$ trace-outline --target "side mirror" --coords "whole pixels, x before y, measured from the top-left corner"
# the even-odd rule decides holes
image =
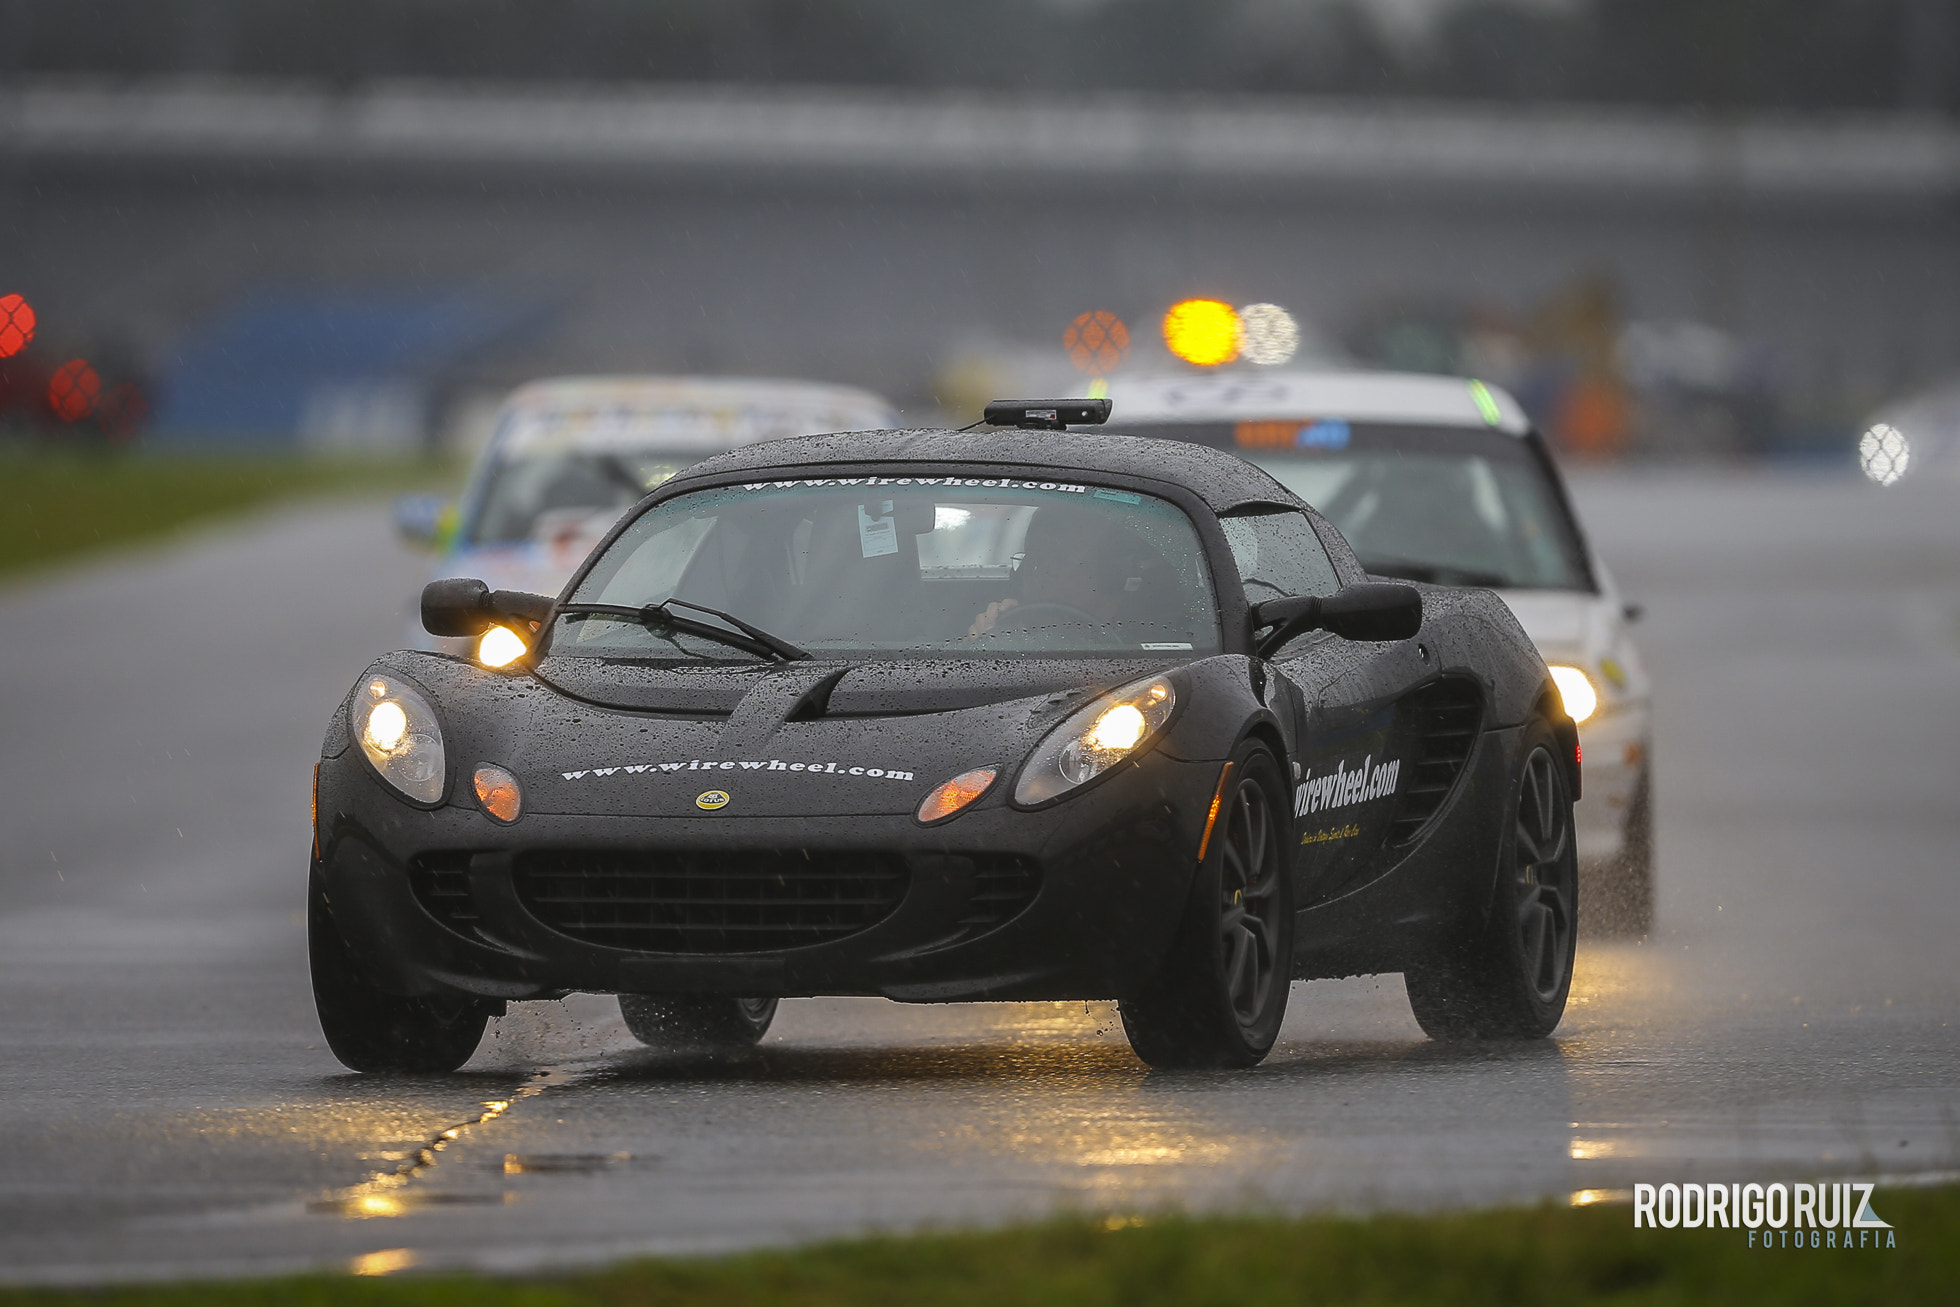
[[[1252,609],[1251,620],[1255,638],[1255,650],[1259,657],[1269,657],[1298,635],[1321,628],[1351,641],[1394,641],[1415,637],[1422,625],[1421,593],[1412,586],[1382,582],[1355,583],[1329,597],[1293,597],[1266,601]]]
[[[545,621],[556,601],[549,597],[514,591],[490,591],[482,580],[457,578],[434,581],[424,587],[420,605],[422,625],[432,635],[453,637],[476,637],[491,627],[513,621],[528,623]]]
[[[393,513],[396,532],[405,543],[422,548],[437,548],[442,545],[454,510],[453,504],[443,496],[430,494],[407,494],[396,497]]]

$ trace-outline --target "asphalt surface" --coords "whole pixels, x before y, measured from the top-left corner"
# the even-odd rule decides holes
[[[1281,1045],[1250,1074],[1151,1074],[1128,1053],[1110,1006],[1075,1004],[907,1007],[876,1000],[795,1000],[754,1059],[720,1066],[661,1057],[631,1043],[607,999],[515,1006],[463,1074],[398,1081],[348,1075],[328,1055],[309,1008],[301,916],[309,768],[327,716],[368,656],[395,641],[423,562],[396,549],[381,505],[311,507],[0,588],[0,1281],[66,1281],[338,1267],[374,1272],[459,1264],[520,1269],[658,1250],[703,1250],[1078,1209],[1434,1207],[1613,1192],[1637,1181],[1936,1175],[1960,1167],[1960,971],[1952,941],[1960,922],[1960,517],[1949,506],[1960,486],[1908,482],[1884,492],[1843,474],[1679,473],[1583,479],[1581,505],[1630,594],[1648,607],[1641,635],[1660,688],[1657,745],[1662,927],[1647,942],[1585,946],[1570,1011],[1555,1040],[1531,1046],[1443,1047],[1421,1037],[1396,977],[1298,985]]]

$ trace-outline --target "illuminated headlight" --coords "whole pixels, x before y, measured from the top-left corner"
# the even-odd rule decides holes
[[[420,693],[392,677],[373,674],[365,681],[350,705],[350,728],[371,765],[382,778],[408,798],[431,805],[441,798],[446,780],[445,753],[441,732],[432,708]]]
[[[1594,713],[1598,705],[1598,693],[1587,675],[1580,668],[1563,665],[1550,665],[1548,669],[1561,695],[1565,709],[1575,723],[1584,722]]]
[[[1013,795],[1016,804],[1033,805],[1057,799],[1152,746],[1170,719],[1177,700],[1169,678],[1157,676],[1128,684],[1094,701],[1065,720],[1037,746],[1022,769]]]

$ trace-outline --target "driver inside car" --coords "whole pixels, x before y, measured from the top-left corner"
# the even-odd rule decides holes
[[[1048,509],[1037,514],[1027,529],[1023,553],[1012,579],[1015,593],[992,602],[974,618],[966,634],[971,639],[999,630],[1025,629],[1020,621],[1009,617],[1017,608],[1031,610],[1041,605],[1046,613],[1027,622],[1026,626],[1071,625],[1088,621],[1104,625],[1120,618],[1124,596],[1138,586],[1142,578],[1127,576],[1135,550],[1123,546],[1136,544],[1091,517]]]

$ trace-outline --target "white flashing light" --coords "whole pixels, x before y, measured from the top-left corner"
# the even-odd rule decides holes
[[[1886,423],[1877,423],[1860,437],[1859,448],[1860,466],[1865,476],[1880,486],[1892,486],[1905,475],[1911,463],[1911,446],[1903,432]]]

